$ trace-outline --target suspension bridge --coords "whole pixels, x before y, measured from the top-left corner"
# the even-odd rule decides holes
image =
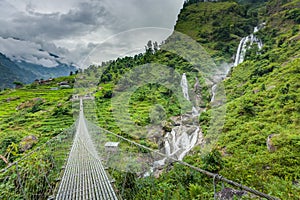
[[[100,158],[92,141],[89,134],[84,116],[82,99],[80,99],[80,108],[79,121],[76,134],[69,156],[68,160],[62,180],[56,198],[58,200],[74,199],[78,200],[93,199],[109,199],[113,200],[117,198],[109,179],[105,171]]]
[[[79,117],[76,124],[68,130],[53,138],[0,171],[0,181],[6,184],[1,184],[0,199],[70,199],[82,200],[89,199],[107,199],[111,200],[120,199],[142,199],[141,196],[136,196],[138,190],[144,190],[133,183],[148,177],[152,181],[152,185],[147,185],[149,194],[145,194],[146,199],[151,199],[151,194],[162,190],[156,181],[157,179],[149,169],[153,169],[153,161],[158,159],[167,158],[170,163],[176,163],[190,170],[192,176],[199,177],[203,174],[213,179],[211,187],[213,188],[213,196],[206,196],[205,199],[225,199],[216,190],[224,190],[224,186],[220,187],[219,182],[221,182],[264,199],[276,200],[276,198],[225,178],[218,174],[212,173],[165,155],[157,151],[116,134],[103,129],[92,124],[85,118],[84,111],[83,100],[81,99],[79,105]],[[127,150],[120,152],[111,160],[105,151],[104,143],[112,140],[116,140],[124,144]],[[118,183],[113,183],[112,179],[104,166],[108,164],[111,169],[117,169],[119,177]],[[138,163],[141,170],[137,170],[124,171],[124,167],[132,166],[132,162]],[[165,190],[164,198],[172,198],[172,194]],[[174,174],[176,179],[181,180],[180,174]],[[132,151],[136,152],[136,158],[132,158]],[[142,157],[148,151],[147,159]],[[114,170],[109,172],[114,174]],[[142,170],[145,174],[140,174]],[[241,190],[232,190],[236,192]],[[65,162],[62,158],[66,158]],[[66,155],[69,148],[70,150]],[[106,159],[104,163],[102,161]]]

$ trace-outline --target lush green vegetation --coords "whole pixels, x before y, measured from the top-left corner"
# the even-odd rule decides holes
[[[74,82],[74,76],[55,79],[45,84],[32,83],[20,89],[6,89],[0,93],[0,144],[1,142],[0,154],[2,158],[0,162],[1,169],[10,166],[5,172],[1,172],[0,177],[0,199],[45,199],[54,194],[57,186],[57,182],[61,175],[62,168],[68,155],[68,152],[72,143],[75,129],[73,114],[78,113],[76,106],[72,108],[72,103],[70,99],[73,93],[73,88],[59,88],[58,83],[65,81],[72,87]],[[38,139],[31,144],[33,145],[24,151],[23,146],[31,142],[23,139],[29,136],[33,136]],[[7,164],[3,161],[7,160]]]
[[[226,121],[219,139],[212,152],[204,155],[200,146],[193,150],[190,155],[186,157],[185,161],[207,170],[221,174],[231,179],[271,195],[284,199],[299,199],[300,188],[297,184],[300,177],[299,164],[300,160],[299,147],[299,121],[300,117],[299,102],[299,50],[300,46],[299,39],[299,21],[296,14],[299,8],[299,1],[271,1],[259,8],[257,4],[249,9],[245,9],[245,5],[239,5],[233,2],[207,3],[196,3],[183,8],[175,29],[189,35],[194,39],[203,44],[216,59],[230,60],[230,56],[234,55],[240,38],[251,33],[253,26],[260,22],[266,22],[267,26],[255,34],[262,39],[264,46],[258,54],[256,46],[248,51],[245,62],[231,70],[230,75],[224,82],[227,94],[227,108]],[[134,193],[136,197],[147,199],[179,198],[195,199],[212,198],[213,194],[212,180],[180,165],[176,165],[172,168],[166,167],[166,172],[157,179],[150,178],[139,179],[133,174],[118,174],[116,179],[124,180],[125,175],[130,180],[128,184],[128,198]],[[211,109],[200,116],[200,122],[205,135],[209,127]],[[139,106],[144,105],[137,101],[136,108],[133,112],[133,116],[139,116],[143,119],[147,119],[148,114],[138,113]],[[223,25],[228,27],[229,37],[225,37],[218,28]],[[271,146],[275,148],[269,151],[266,144],[267,137],[274,134],[271,140]],[[148,91],[148,87],[142,87],[139,91],[146,91],[150,98],[152,93]],[[103,85],[103,91],[112,90],[112,86]],[[140,94],[136,93],[132,97],[131,102],[136,101]],[[98,97],[99,107],[103,106],[103,98]],[[108,113],[113,110],[107,98]],[[214,14],[214,17],[205,16],[204,12]],[[242,17],[235,14],[240,14],[243,9],[246,13]],[[222,49],[215,48],[217,43],[221,43]],[[215,20],[223,23],[218,25]],[[198,33],[203,31],[203,35]],[[106,116],[103,112],[101,116]]]
[[[300,53],[299,0],[271,0],[264,4],[264,0],[252,5],[252,1],[237,1],[205,2],[191,1],[184,6],[174,29],[187,35],[204,46],[217,63],[231,62],[241,38],[250,34],[258,23],[266,22],[266,26],[255,35],[263,40],[264,48],[258,52],[257,46],[248,50],[244,62],[231,70],[228,78],[224,81],[227,99],[226,106],[226,121],[217,142],[211,151],[204,153],[200,146],[195,147],[184,160],[193,165],[224,176],[235,181],[282,199],[299,199],[300,189],[300,131],[300,88]],[[151,139],[144,138],[140,131],[150,124],[161,127],[167,132],[173,127],[170,117],[180,115],[185,108],[191,108],[191,103],[176,95],[177,90],[155,82],[137,82],[144,79],[161,74],[162,78],[169,77],[158,70],[150,71],[155,66],[168,66],[168,69],[174,69],[174,75],[180,82],[181,74],[186,73],[190,89],[195,83],[195,76],[200,80],[200,90],[195,93],[202,97],[197,106],[207,109],[198,117],[203,133],[207,135],[210,128],[211,109],[209,86],[204,80],[210,80],[210,68],[214,65],[197,60],[198,55],[193,45],[188,43],[187,48],[177,44],[178,37],[174,33],[160,49],[148,42],[146,53],[119,59],[105,63],[101,66],[91,66],[77,77],[76,92],[80,94],[94,93],[95,101],[84,101],[86,118],[104,128],[149,147],[156,149],[159,145]],[[33,149],[38,147],[61,132],[63,128],[69,127],[73,122],[73,114],[77,115],[78,111],[71,112],[72,104],[69,100],[73,89],[50,90],[60,81],[67,80],[72,84],[74,76],[57,79],[49,85],[29,85],[17,90],[5,90],[0,93],[0,140],[1,146],[0,153],[12,163],[25,153],[19,151],[19,143],[26,135],[34,135],[39,138]],[[213,199],[213,189],[212,179],[177,163],[170,163],[163,169],[163,173],[157,178],[152,177],[140,178],[136,174],[110,168],[111,174],[116,181],[115,186],[127,199]],[[45,191],[45,179],[37,175],[40,171],[31,171],[27,169],[53,169],[50,146],[21,164],[22,174],[35,177],[29,185],[42,183],[41,190],[33,193]],[[120,90],[130,96],[128,103],[128,112],[131,118],[121,117],[122,123],[129,126],[120,128],[115,115],[116,111],[124,102],[112,102]],[[12,168],[13,177],[7,181],[7,174],[0,177],[3,182],[0,195],[9,195],[16,186],[21,194],[21,188],[16,182],[16,168]],[[116,137],[105,138],[97,136],[101,131],[90,123],[90,130],[102,153],[104,141],[119,141]],[[121,144],[121,148],[129,152],[138,151],[128,144]],[[57,158],[58,167],[62,165],[64,156],[60,154]],[[189,59],[184,53],[188,50],[194,54],[193,59]],[[50,176],[53,182],[60,169],[58,168]],[[69,147],[66,142],[57,153],[61,153]],[[272,135],[269,141],[270,149],[266,146],[267,138]],[[137,86],[133,92],[127,89]],[[120,159],[119,165],[126,161]],[[219,183],[217,191],[222,190]],[[79,103],[73,103],[74,109]],[[2,161],[1,168],[6,165]],[[154,65],[145,65],[150,62]],[[195,65],[199,62],[201,67]]]
[[[102,75],[95,95],[100,126],[106,129],[133,139],[138,139],[141,130],[134,129],[129,131],[130,127],[127,131],[121,131],[115,120],[114,112],[119,106],[123,106],[124,102],[120,102],[112,103],[112,97],[120,91],[125,91],[131,87],[136,87],[136,90],[132,93],[128,104],[128,108],[130,115],[130,119],[120,122],[126,125],[128,121],[133,122],[135,126],[145,127],[151,123],[164,126],[170,117],[181,114],[185,107],[191,110],[191,104],[183,98],[181,89],[179,84],[181,79],[181,76],[185,71],[189,81],[190,88],[194,85],[196,76],[199,76],[203,98],[199,105],[205,107],[209,100],[210,96],[207,85],[205,83],[204,79],[199,71],[195,71],[193,65],[177,55],[173,53],[162,50],[157,51],[147,51],[144,55],[140,54],[132,58],[127,57],[110,62],[101,67],[105,69]],[[159,73],[163,73],[164,69],[158,70],[158,68],[162,68],[167,65],[166,70],[175,70],[169,77],[175,77],[178,84],[178,88],[168,88],[164,85]],[[153,76],[156,82],[143,82],[143,80],[149,78],[149,73]],[[160,113],[165,113],[165,116],[157,116],[155,109],[163,108]],[[146,63],[153,63],[147,67]],[[130,91],[124,93],[129,95]],[[160,122],[156,124],[155,120]],[[136,71],[143,68],[144,70]],[[156,116],[160,119],[155,119]]]
[[[184,7],[177,22],[175,29],[189,36],[203,45],[212,56],[216,59],[216,63],[231,61],[241,38],[252,33],[253,27],[262,22],[266,22],[267,26],[255,34],[264,42],[264,48],[257,54],[258,49],[254,47],[247,51],[245,62],[231,70],[230,75],[224,82],[227,94],[227,108],[226,121],[218,141],[211,153],[203,154],[201,147],[196,148],[184,160],[194,165],[213,172],[221,174],[231,179],[269,194],[285,199],[297,199],[299,195],[299,188],[296,184],[299,180],[299,100],[299,22],[297,17],[299,1],[271,1],[265,4],[239,4],[235,2],[223,2],[193,3]],[[117,181],[116,186],[121,190],[123,186],[121,183],[125,178],[130,179],[124,196],[149,199],[178,198],[197,199],[212,198],[213,194],[212,180],[180,165],[173,167],[166,167],[164,174],[157,179],[150,178],[138,179],[135,174],[114,171],[113,175]],[[143,55],[138,55],[132,58],[128,57],[107,63],[99,84],[100,88],[96,94],[96,100],[100,125],[105,128],[140,142],[139,138],[120,130],[114,119],[113,113],[115,109],[111,102],[117,84],[122,77],[131,70],[146,63],[158,63],[174,67],[180,74],[187,72],[189,82],[192,87],[194,75],[188,73],[195,69],[193,60],[189,63],[185,60],[165,50],[163,46],[160,51],[149,51]],[[154,84],[147,84],[138,88],[131,96],[129,104],[130,120],[140,126],[145,126],[150,123],[153,104],[161,104],[166,113],[166,121],[170,115],[179,115],[180,105],[168,90],[162,86]],[[208,101],[209,95],[207,86],[202,82],[203,91],[207,99],[202,102],[202,106],[209,109],[200,116],[200,123],[205,135],[209,127],[211,110]],[[276,135],[270,140],[276,151],[268,151],[266,143],[267,139],[272,134]],[[165,46],[176,40],[176,36],[167,40]],[[154,148],[157,146],[148,140],[145,144]],[[134,83],[135,79],[129,79],[128,84]],[[184,54],[176,52],[178,56]],[[168,103],[174,98],[172,104]]]
[[[27,85],[23,88],[15,90],[11,89],[5,90],[0,93],[0,132],[1,130],[0,141],[1,145],[0,154],[7,158],[9,162],[13,162],[27,152],[20,152],[19,148],[19,144],[23,138],[30,135],[34,135],[38,140],[36,146],[43,144],[54,136],[58,134],[64,129],[70,127],[74,122],[72,110],[72,103],[69,101],[73,92],[73,89],[59,89],[57,83],[64,81],[69,81],[71,85],[74,80],[74,77],[68,77],[64,78],[57,78],[48,84],[42,85],[35,84]],[[0,166],[4,168],[5,164],[1,159]]]
[[[68,156],[68,153],[70,149],[75,131],[75,126],[71,126],[63,131],[58,135],[52,138],[52,139],[36,148],[34,152],[18,162],[14,164],[4,172],[1,172],[0,177],[0,195],[1,199],[46,199],[53,195],[57,192],[59,181],[62,175],[62,168]],[[16,150],[17,146],[15,146]]]
[[[299,22],[296,17],[290,17],[291,13],[299,11],[299,1],[293,1],[285,3],[279,1],[274,5],[275,1],[269,1],[267,10],[268,14],[273,13],[270,17],[266,17],[267,26],[258,33],[264,42],[264,47],[260,54],[254,54],[251,50],[247,57],[247,61],[232,70],[230,78],[225,81],[228,101],[226,122],[223,131],[225,133],[221,135],[218,148],[223,152],[226,166],[220,173],[232,178],[239,176],[239,180],[258,189],[275,195],[284,199],[295,199],[299,198],[300,188],[295,185],[295,182],[299,181],[300,175],[299,167],[300,161],[299,147],[300,141],[299,123],[300,115],[300,92],[299,88],[300,78],[300,59]],[[266,145],[267,136],[274,134],[271,141],[276,150],[273,153],[268,151]],[[274,12],[274,9],[278,9],[278,3],[281,3],[280,12]]]
[[[226,120],[223,131],[215,148],[222,154],[223,165],[219,173],[232,179],[283,199],[299,199],[300,189],[297,183],[300,177],[299,164],[300,160],[299,147],[300,110],[299,103],[300,97],[299,84],[300,80],[299,61],[300,45],[299,22],[297,13],[299,9],[299,1],[269,1],[266,6],[265,13],[260,13],[262,21],[266,22],[267,26],[256,34],[262,39],[264,46],[260,53],[254,48],[247,52],[246,61],[231,70],[230,77],[226,79],[225,84],[227,95],[227,109]],[[193,155],[187,157],[186,161],[198,165],[201,149],[196,149]],[[200,123],[207,129],[210,110],[200,115]],[[271,139],[271,143],[275,150],[268,151],[266,143],[267,139],[270,134],[275,134]],[[199,8],[203,5],[199,4],[191,5],[191,9]],[[188,7],[186,13],[190,12]],[[215,5],[212,9],[218,7]]]
[[[249,4],[239,4],[233,1],[227,1],[223,2],[207,2],[193,3],[183,8],[176,23],[175,30],[184,34],[186,34],[203,45],[206,49],[212,55],[216,62],[220,62],[225,61],[230,62],[235,53],[240,39],[245,36],[253,32],[253,28],[258,24],[260,12],[263,12],[259,9],[255,9]]]

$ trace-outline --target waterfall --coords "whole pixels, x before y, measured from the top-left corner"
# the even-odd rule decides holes
[[[254,30],[252,34],[248,36],[242,38],[239,44],[236,54],[235,59],[234,66],[236,66],[244,61],[244,58],[247,50],[255,43],[257,44],[259,50],[261,50],[263,46],[262,41],[255,36],[254,34],[260,30],[265,24],[266,23],[262,23],[261,25],[254,27]]]
[[[190,101],[189,95],[188,92],[188,82],[186,76],[186,75],[187,74],[183,73],[181,81],[181,85],[183,93],[184,98],[189,101]],[[192,109],[192,114],[194,117],[199,115],[199,113],[195,106],[193,106]],[[198,86],[199,88],[199,82],[196,76],[196,82],[194,86],[194,89],[195,91]]]
[[[244,44],[245,39],[246,41],[246,37],[242,38],[239,44],[236,55],[235,59],[234,66],[236,66],[240,63],[241,55],[242,47]]]
[[[165,153],[168,157],[169,156],[171,152],[170,149],[170,145],[168,141],[166,141],[165,144]]]
[[[214,102],[216,93],[217,85],[218,84],[214,84],[212,87],[212,95],[211,102]]]
[[[194,105],[192,108],[192,113],[193,117],[199,116],[199,112]]]
[[[181,116],[174,117],[172,120],[179,125],[174,127],[171,132],[166,133],[164,140],[164,148],[161,149],[162,153],[163,153],[167,156],[173,157],[179,159],[177,160],[182,160],[187,153],[197,144],[199,138],[203,137],[198,124],[199,111],[193,105],[191,113],[187,113]],[[188,91],[188,83],[185,72],[183,73],[181,81],[181,86],[184,98],[190,102]],[[166,158],[164,158],[154,162],[154,167],[161,166],[165,165]],[[197,78],[194,88],[197,88]]]
[[[211,97],[211,101],[209,102],[214,102],[216,100],[217,92],[219,87],[219,83],[223,80],[225,79],[233,65],[233,63],[231,64],[224,63],[220,65],[212,78],[212,83],[211,92],[212,96]]]
[[[195,146],[198,140],[198,137],[199,127],[197,127],[193,134],[192,133],[189,137],[186,133],[182,135],[185,137],[185,141],[187,141],[183,144],[185,144],[185,148],[183,149],[185,149],[180,155],[179,153],[178,160],[182,160],[187,153]]]
[[[184,97],[186,99],[189,101],[190,101],[188,91],[188,84],[187,80],[186,75],[187,74],[183,73],[181,81],[181,85]]]

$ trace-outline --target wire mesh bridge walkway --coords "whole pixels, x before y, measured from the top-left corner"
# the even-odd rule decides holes
[[[79,200],[82,199],[117,199],[116,195],[111,184],[110,180],[107,175],[90,137],[86,124],[83,112],[83,104],[81,98],[80,103],[80,109],[79,120],[76,134],[74,140],[73,145],[71,149],[66,167],[60,184],[56,199],[73,199]]]

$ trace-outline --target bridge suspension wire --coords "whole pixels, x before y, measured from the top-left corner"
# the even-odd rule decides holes
[[[0,199],[23,199],[27,200],[34,199],[46,199],[54,193],[55,193],[56,186],[60,176],[61,168],[67,156],[66,152],[69,151],[75,130],[76,123],[69,128],[63,131],[49,140],[10,164],[6,167],[0,170]]]
[[[156,177],[150,172],[148,185],[145,186],[151,189],[135,187],[131,185],[133,179],[143,181],[144,176],[136,173],[132,168],[130,160],[138,161],[140,166],[148,164],[143,161],[150,163],[149,166],[153,165],[153,160],[165,158],[175,163],[188,169],[197,176],[201,173],[213,179],[214,198],[217,198],[216,192],[218,182],[225,183],[244,190],[255,195],[266,199],[275,200],[276,198],[243,185],[228,179],[218,174],[207,171],[166,155],[160,152],[97,126],[82,118],[86,127],[81,125],[81,133],[77,133],[74,139],[75,126],[69,129],[69,133],[63,133],[56,136],[4,169],[0,171],[0,183],[6,183],[7,188],[1,188],[0,193],[0,199],[44,199],[52,194],[57,194],[56,199],[117,199],[122,193],[125,199],[141,199],[140,196],[134,196],[141,190],[147,192],[147,197],[151,199],[155,192],[162,190],[166,199],[171,198],[173,192],[168,190],[163,190],[158,186]],[[122,165],[118,157],[105,151],[103,143],[112,140],[117,140],[121,142],[129,143],[126,153],[122,152],[121,156],[128,156],[126,166],[127,171],[118,169],[115,165],[111,165],[111,159],[117,164]],[[61,178],[60,187],[57,191],[57,184],[61,168],[64,163],[63,159],[69,156],[64,153],[68,151],[72,142],[73,144],[64,173],[71,178]],[[148,160],[144,158],[134,160],[135,151],[150,154]],[[119,178],[112,186],[110,175],[115,178],[114,174],[118,174]],[[181,180],[181,174],[174,174],[177,180]],[[102,166],[102,160],[104,165],[109,167],[109,173],[105,173],[107,169]],[[165,164],[165,168],[169,167],[170,162]],[[81,165],[75,160],[82,160]],[[120,182],[118,190],[114,189],[118,186],[118,182]],[[106,161],[103,161],[103,157],[106,157]],[[78,119],[77,128],[80,122]],[[107,134],[99,134],[99,132]],[[72,150],[74,154],[71,155]],[[209,198],[212,196],[205,196]]]
[[[238,188],[242,189],[255,195],[269,200],[280,200],[277,198],[269,195],[241,184],[231,180],[224,177],[219,174],[213,173],[194,166],[190,164],[183,161],[181,161],[173,157],[168,156],[156,150],[154,150],[150,148],[136,142],[128,139],[112,132],[107,130],[100,127],[98,127],[102,130],[112,135],[131,144],[133,144],[143,149],[145,149],[153,153],[166,158],[187,167],[203,174],[214,179],[214,184],[219,181],[223,182]]]
[[[55,136],[44,143],[40,146],[36,148],[28,153],[22,156],[22,157],[11,163],[6,167],[0,170],[0,174],[6,171],[15,165],[16,165],[32,155],[33,154],[43,149],[48,145],[57,140],[61,140],[61,137],[65,135],[66,131],[62,131],[61,133]],[[72,125],[71,128],[69,129],[72,129]],[[75,124],[77,123],[76,121]],[[73,126],[75,126],[74,124]]]
[[[91,139],[86,125],[86,121],[84,117],[83,110],[82,98],[80,101],[80,112],[79,121],[75,138],[73,144],[64,173],[56,198],[57,200],[74,199],[78,200],[93,199],[110,199],[114,200],[118,198],[116,195],[111,184],[111,180],[108,177]]]

